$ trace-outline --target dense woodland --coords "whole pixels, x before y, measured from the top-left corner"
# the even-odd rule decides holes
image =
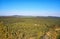
[[[20,17],[8,16],[4,17],[6,16],[0,16],[0,39],[60,39],[60,17]]]

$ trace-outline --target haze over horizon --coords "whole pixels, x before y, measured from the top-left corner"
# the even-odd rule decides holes
[[[5,16],[18,15],[31,16],[56,16],[60,17],[60,0],[0,0],[0,16]]]

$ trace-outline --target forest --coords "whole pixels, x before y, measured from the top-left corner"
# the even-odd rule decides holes
[[[0,16],[0,39],[60,39],[60,17],[23,17],[9,16]]]

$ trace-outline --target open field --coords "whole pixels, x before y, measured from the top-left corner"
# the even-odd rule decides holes
[[[0,39],[60,39],[60,18],[58,17],[59,18],[55,17],[22,17],[24,18],[20,17],[0,17]]]

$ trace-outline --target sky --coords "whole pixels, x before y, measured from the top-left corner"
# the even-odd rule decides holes
[[[60,0],[0,0],[0,16],[7,16],[14,15],[18,15],[31,16],[60,16]]]

